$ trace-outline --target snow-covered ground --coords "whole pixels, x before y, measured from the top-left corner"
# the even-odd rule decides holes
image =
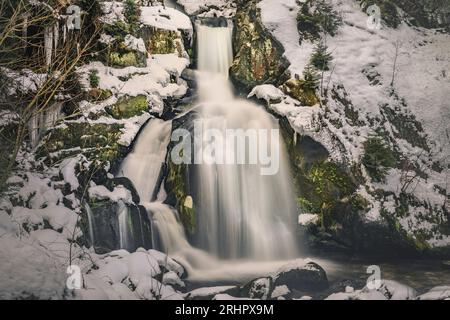
[[[319,106],[310,108],[298,107],[298,103],[267,85],[255,88],[251,94],[266,100],[281,96],[282,102],[269,105],[273,110],[287,117],[293,127],[299,134],[308,135],[320,142],[327,148],[334,160],[359,164],[364,150],[362,143],[380,127],[389,133],[396,146],[406,159],[418,163],[429,178],[418,178],[410,191],[422,202],[429,203],[434,207],[440,207],[447,202],[446,196],[436,191],[435,185],[448,190],[448,169],[450,150],[450,140],[448,135],[450,120],[450,35],[436,30],[412,27],[403,22],[396,30],[383,26],[378,30],[371,29],[366,15],[355,0],[333,0],[332,3],[344,22],[334,37],[326,35],[326,44],[333,57],[330,69],[323,76],[326,88],[333,89],[338,97],[349,101],[357,113],[358,125],[347,120],[342,105],[328,92],[327,110]],[[284,45],[286,58],[291,62],[290,71],[294,74],[301,75],[311,56],[315,44],[308,40],[303,40],[300,45],[296,19],[300,4],[294,0],[262,0],[259,4],[264,25]],[[387,104],[406,120],[400,121],[416,121],[422,125],[424,132],[417,135],[424,137],[429,151],[412,143],[410,137],[398,138],[396,125],[387,120],[383,108]],[[411,234],[418,230],[433,232],[433,223],[427,222],[437,213],[430,214],[424,206],[411,209],[408,215],[400,220],[402,227]],[[369,185],[369,189],[381,189],[399,194],[404,181],[400,170],[394,169],[389,172],[386,184]],[[378,219],[381,208],[394,208],[396,204],[387,202],[383,204],[372,201],[373,208],[366,216],[371,220]],[[432,246],[445,246],[450,244],[450,237],[437,234],[427,242]],[[434,162],[440,162],[444,170],[437,172],[431,168]],[[371,201],[371,196],[361,189],[361,195]],[[342,127],[334,126],[333,121],[341,121]],[[368,74],[376,78],[376,84],[369,79]],[[394,72],[395,74],[392,94],[391,84]],[[394,62],[397,55],[397,61],[394,68]]]

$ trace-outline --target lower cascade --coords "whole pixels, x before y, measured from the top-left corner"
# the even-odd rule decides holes
[[[172,122],[152,119],[142,131],[132,153],[124,161],[119,174],[126,177],[132,181],[141,199],[141,205],[147,209],[155,233],[153,243],[157,248],[174,256],[189,268],[214,267],[219,260],[251,259],[259,261],[272,261],[290,258],[296,255],[296,249],[293,226],[295,226],[296,209],[291,183],[285,183],[291,180],[286,153],[278,135],[266,138],[259,136],[257,140],[259,147],[266,147],[269,152],[266,156],[277,154],[275,171],[269,175],[264,175],[265,164],[240,162],[231,163],[207,162],[195,165],[195,182],[191,189],[195,190],[196,234],[190,244],[175,209],[165,204],[166,196],[161,177],[164,161],[171,161],[167,154],[172,126]],[[199,121],[203,129],[223,133],[226,138],[220,141],[215,147],[224,148],[225,156],[239,158],[237,149],[225,149],[233,143],[236,137],[225,134],[230,130],[247,133],[254,132],[270,133],[279,129],[276,120],[262,108],[250,102],[235,97],[228,76],[228,70],[232,62],[232,29],[223,27],[215,28],[198,25],[199,69],[197,75],[199,86]],[[127,220],[123,211],[119,220],[122,246],[126,246],[127,232]],[[244,148],[247,159],[252,157],[250,153],[254,151],[250,143],[246,143]],[[205,138],[202,142],[204,150],[211,147]],[[271,145],[280,146],[275,151]]]

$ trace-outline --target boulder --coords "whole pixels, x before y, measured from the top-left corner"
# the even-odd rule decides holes
[[[269,277],[263,277],[265,278],[260,278],[252,280],[241,288],[241,297],[247,297],[253,299],[258,299],[265,300],[269,299],[274,288],[273,279]]]
[[[304,292],[317,292],[328,288],[328,281],[325,270],[314,262],[310,262],[306,263],[302,260],[296,260],[280,268],[273,277],[274,285],[276,287],[286,285],[289,289]]]

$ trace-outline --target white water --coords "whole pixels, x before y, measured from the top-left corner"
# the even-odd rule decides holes
[[[90,240],[93,247],[95,246],[95,242],[94,227],[94,222],[92,210],[89,205],[90,204],[86,203],[85,208],[87,214],[89,231]]]
[[[164,252],[173,253],[190,247],[185,235],[183,227],[177,218],[176,211],[168,205],[161,203],[167,198],[163,187],[159,190],[157,185],[160,178],[162,168],[165,162],[172,129],[172,122],[158,119],[152,119],[146,126],[141,133],[133,150],[124,161],[120,170],[120,175],[126,177],[131,180],[141,199],[141,203],[147,210],[149,217],[161,240]],[[127,216],[119,216],[119,227],[121,235],[129,231],[127,224]],[[127,248],[125,243],[121,242],[122,248]],[[152,234],[154,244],[156,235]],[[129,239],[125,234],[122,239]]]
[[[262,260],[272,260],[291,257],[296,254],[296,247],[292,229],[295,225],[296,209],[291,188],[292,183],[286,153],[281,142],[280,146],[279,169],[277,174],[269,176],[261,175],[261,165],[228,165],[204,164],[199,167],[197,186],[199,199],[197,199],[198,231],[198,246],[217,256],[229,259],[243,258]],[[230,59],[227,53],[232,52],[231,43],[231,33],[229,28],[212,28],[202,26],[198,28],[199,53],[211,53],[198,56],[201,72],[198,77],[199,85],[199,94],[202,105],[203,130],[210,129],[220,130],[226,138],[221,143],[226,146],[230,138],[224,133],[228,129],[246,129],[269,130],[278,129],[278,124],[263,108],[247,101],[235,98],[231,86],[224,73],[228,74]],[[270,139],[266,144],[270,151]]]
[[[196,24],[198,40],[198,69],[201,71],[208,71],[208,72],[221,74],[228,77],[228,71],[233,61],[232,40],[232,36],[233,28],[213,28],[197,24]]]
[[[168,145],[170,141],[170,135],[172,127],[171,122],[165,122],[159,119],[152,119],[143,130],[136,143],[131,154],[124,161],[120,170],[120,175],[129,178],[133,183],[141,199],[142,203],[154,201],[155,195],[156,186],[163,164],[164,164]]]
[[[162,164],[166,158],[172,123],[154,119],[150,122],[141,134],[132,152],[124,162],[120,172],[133,182],[141,198],[141,204],[147,208],[162,243],[162,250],[174,257],[187,268],[191,279],[200,281],[226,279],[248,279],[256,275],[266,274],[283,261],[277,261],[295,255],[296,248],[292,231],[288,226],[295,226],[295,209],[293,193],[290,187],[291,182],[284,150],[280,152],[280,171],[275,176],[261,176],[261,165],[211,165],[203,164],[198,167],[196,185],[198,198],[194,206],[198,216],[197,232],[199,236],[196,243],[201,249],[194,248],[188,241],[176,211],[162,202],[166,199],[163,186],[155,200],[155,190]],[[261,108],[247,101],[236,99],[227,78],[232,59],[231,29],[197,26],[199,43],[199,94],[202,107],[201,112],[204,128],[224,130],[228,128],[251,129],[277,129],[277,122]],[[215,257],[226,258],[226,262]],[[127,225],[124,218],[121,224]],[[236,259],[245,259],[237,263]],[[264,260],[274,262],[260,262]]]
[[[132,239],[131,238],[129,222],[129,210],[125,204],[121,201],[118,203],[119,207],[118,211],[119,231],[120,247],[123,249],[130,250],[130,244]]]

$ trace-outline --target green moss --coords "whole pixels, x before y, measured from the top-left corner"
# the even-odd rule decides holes
[[[168,174],[166,180],[167,190],[171,190],[171,195],[175,198],[177,205],[177,209],[180,215],[181,222],[188,233],[194,234],[196,230],[196,218],[195,203],[193,209],[184,206],[186,199],[189,195],[188,194],[188,187],[185,181],[189,181],[186,177],[188,173],[187,166],[185,165],[175,165],[172,161],[168,161]]]
[[[124,147],[118,144],[118,142],[122,134],[121,130],[124,125],[114,124],[91,124],[83,122],[67,122],[64,126],[58,127],[48,132],[44,138],[36,153],[38,157],[46,158],[50,162],[59,160],[70,154],[75,154],[83,152],[86,157],[91,160],[99,160],[103,162],[107,161],[114,162],[118,160],[124,151]],[[51,152],[54,155],[50,156]]]
[[[179,35],[177,32],[173,31],[159,29],[155,29],[146,29],[142,31],[142,34],[147,46],[147,49],[150,54],[169,54],[177,52],[179,54],[183,53],[177,51],[177,45],[181,40]]]
[[[140,115],[145,112],[149,111],[149,105],[147,99],[147,97],[143,95],[138,96],[134,97],[125,96],[120,98],[118,102],[114,105],[105,109],[110,115],[116,119],[120,119],[129,118]]]
[[[274,84],[279,85],[290,78],[289,68],[289,62],[284,56],[284,49],[281,44],[268,33],[261,21],[261,15],[256,4],[257,1],[241,2],[238,6],[236,17],[236,29],[234,37],[234,46],[236,49],[235,58],[230,70],[230,77],[235,84],[242,89],[247,91],[251,90],[254,86],[262,84]]]
[[[135,53],[133,52],[120,53],[116,52],[111,52],[109,55],[109,64],[112,66],[117,67],[121,67],[138,66],[138,60]]]
[[[313,106],[319,103],[319,99],[317,97],[315,90],[306,85],[304,80],[291,79],[285,82],[281,88],[283,92],[298,100],[304,105],[309,106]]]

